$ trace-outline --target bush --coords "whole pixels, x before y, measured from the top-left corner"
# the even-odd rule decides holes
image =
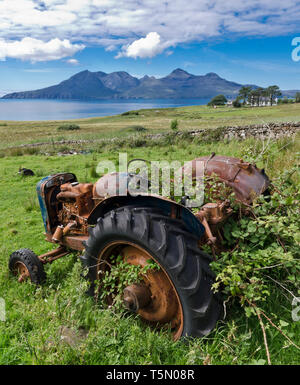
[[[175,119],[171,121],[171,126],[170,124],[171,129],[175,131],[176,130],[178,129],[178,121],[179,120]]]
[[[280,103],[283,104],[288,104],[289,102],[288,98],[284,97],[286,98],[280,99]]]
[[[295,167],[281,174],[277,179],[273,181],[269,189],[269,195],[260,195],[249,210],[248,216],[238,216],[246,208],[236,203],[232,205],[236,212],[236,218],[232,217],[223,227],[224,241],[224,246],[229,247],[229,251],[223,252],[218,260],[211,264],[217,274],[215,289],[223,287],[223,292],[228,302],[234,298],[238,299],[245,311],[247,316],[256,315],[258,311],[262,311],[262,307],[271,299],[272,293],[281,287],[295,295],[299,294],[299,274],[300,270],[299,249],[299,216],[297,208],[299,204],[299,183],[297,179],[298,166]]]
[[[140,125],[134,125],[129,127],[130,131],[140,132],[148,130],[146,128]]]
[[[129,111],[122,113],[121,116],[126,116],[135,115],[139,115],[139,112],[137,111]]]
[[[75,130],[79,130],[80,128],[80,126],[75,124],[64,124],[66,125],[62,125],[57,128],[57,130],[67,130],[65,131],[72,130],[70,131]]]
[[[225,105],[227,103],[227,99],[224,95],[220,94],[221,95],[218,95],[211,99],[211,101],[207,104],[208,106],[221,105]]]
[[[239,100],[239,99],[235,99],[233,102],[233,107],[238,108],[242,107],[241,106],[241,104]]]

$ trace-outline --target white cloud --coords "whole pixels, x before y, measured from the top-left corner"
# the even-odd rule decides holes
[[[80,62],[76,59],[73,58],[66,60],[66,62],[72,65],[78,65],[79,63]]]
[[[62,40],[56,38],[46,42],[34,38],[26,37],[19,41],[7,41],[3,39],[0,39],[0,60],[4,60],[7,58],[12,58],[24,60],[28,60],[32,62],[37,62],[55,60],[74,55],[78,51],[83,49],[84,45],[70,43],[70,41],[66,39]]]
[[[175,0],[162,2],[161,0],[20,0],[16,1],[8,0],[0,0],[0,37],[6,41],[21,41],[26,35],[44,42],[55,37],[61,41],[68,40],[71,44],[79,41],[86,45],[100,45],[110,50],[122,50],[118,56],[137,57],[150,57],[161,52],[169,47],[192,42],[198,42],[208,38],[227,38],[233,36],[277,36],[299,32],[300,8],[300,2],[293,0],[238,0],[231,1],[217,0]],[[151,31],[155,31],[157,36],[151,35]]]
[[[69,10],[60,9],[58,4],[56,8],[43,10],[37,6],[43,2],[31,0],[20,0],[16,1],[6,0],[0,0],[0,18],[4,22],[9,22],[13,26],[32,27],[36,26],[43,27],[53,27],[73,22],[77,18],[76,14]]]
[[[166,46],[161,43],[160,35],[156,32],[149,32],[146,37],[136,40],[132,43],[127,46],[123,46],[123,51],[118,54],[116,58],[124,57],[141,58],[150,58],[155,56],[163,51]]]

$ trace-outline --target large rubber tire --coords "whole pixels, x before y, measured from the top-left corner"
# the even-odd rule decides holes
[[[214,329],[221,314],[222,305],[219,299],[211,290],[215,277],[209,266],[211,257],[199,249],[196,237],[187,231],[184,224],[181,220],[171,218],[164,215],[159,211],[155,209],[128,206],[110,211],[103,218],[99,218],[96,226],[90,229],[83,260],[89,269],[89,279],[94,283],[97,278],[97,259],[102,250],[111,243],[119,240],[136,244],[145,249],[162,267],[172,282],[181,303],[183,314],[183,327],[181,337],[201,337],[207,335]]]
[[[18,262],[23,263],[26,267],[28,271],[30,276],[31,282],[38,285],[43,283],[46,279],[46,274],[44,270],[44,266],[37,256],[33,251],[29,249],[24,248],[14,252],[10,255],[9,264],[9,268],[12,273],[15,273],[15,267]]]

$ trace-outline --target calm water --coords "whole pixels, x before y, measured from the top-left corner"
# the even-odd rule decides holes
[[[5,99],[0,99],[0,120],[32,121],[47,120],[53,120],[76,119],[100,116],[107,116],[119,114],[127,111],[139,109],[161,108],[174,107],[193,105],[200,105],[207,104],[210,99],[162,99],[148,100],[144,99],[138,100],[116,100],[94,101],[86,101],[70,100],[66,101],[60,100],[35,100]]]

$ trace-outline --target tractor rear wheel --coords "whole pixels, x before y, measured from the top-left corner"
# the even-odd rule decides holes
[[[89,269],[89,278],[92,284],[99,279],[101,291],[101,278],[103,274],[104,266],[109,266],[113,261],[112,257],[122,256],[127,263],[144,267],[152,260],[160,266],[158,271],[149,270],[140,282],[126,287],[123,293],[123,299],[126,307],[138,313],[142,319],[156,325],[165,325],[171,327],[175,341],[181,337],[203,337],[213,330],[220,316],[222,307],[218,297],[212,292],[212,285],[215,277],[209,266],[212,258],[198,248],[197,238],[187,231],[183,221],[166,216],[160,211],[152,208],[127,206],[109,212],[103,218],[99,218],[95,227],[90,228],[90,235],[85,246],[86,250],[83,260]]]
[[[35,253],[29,249],[24,248],[14,252],[10,255],[9,264],[9,268],[12,273],[17,276],[20,283],[30,279],[33,283],[37,284],[41,284],[46,280],[46,276],[42,262],[40,261]]]

